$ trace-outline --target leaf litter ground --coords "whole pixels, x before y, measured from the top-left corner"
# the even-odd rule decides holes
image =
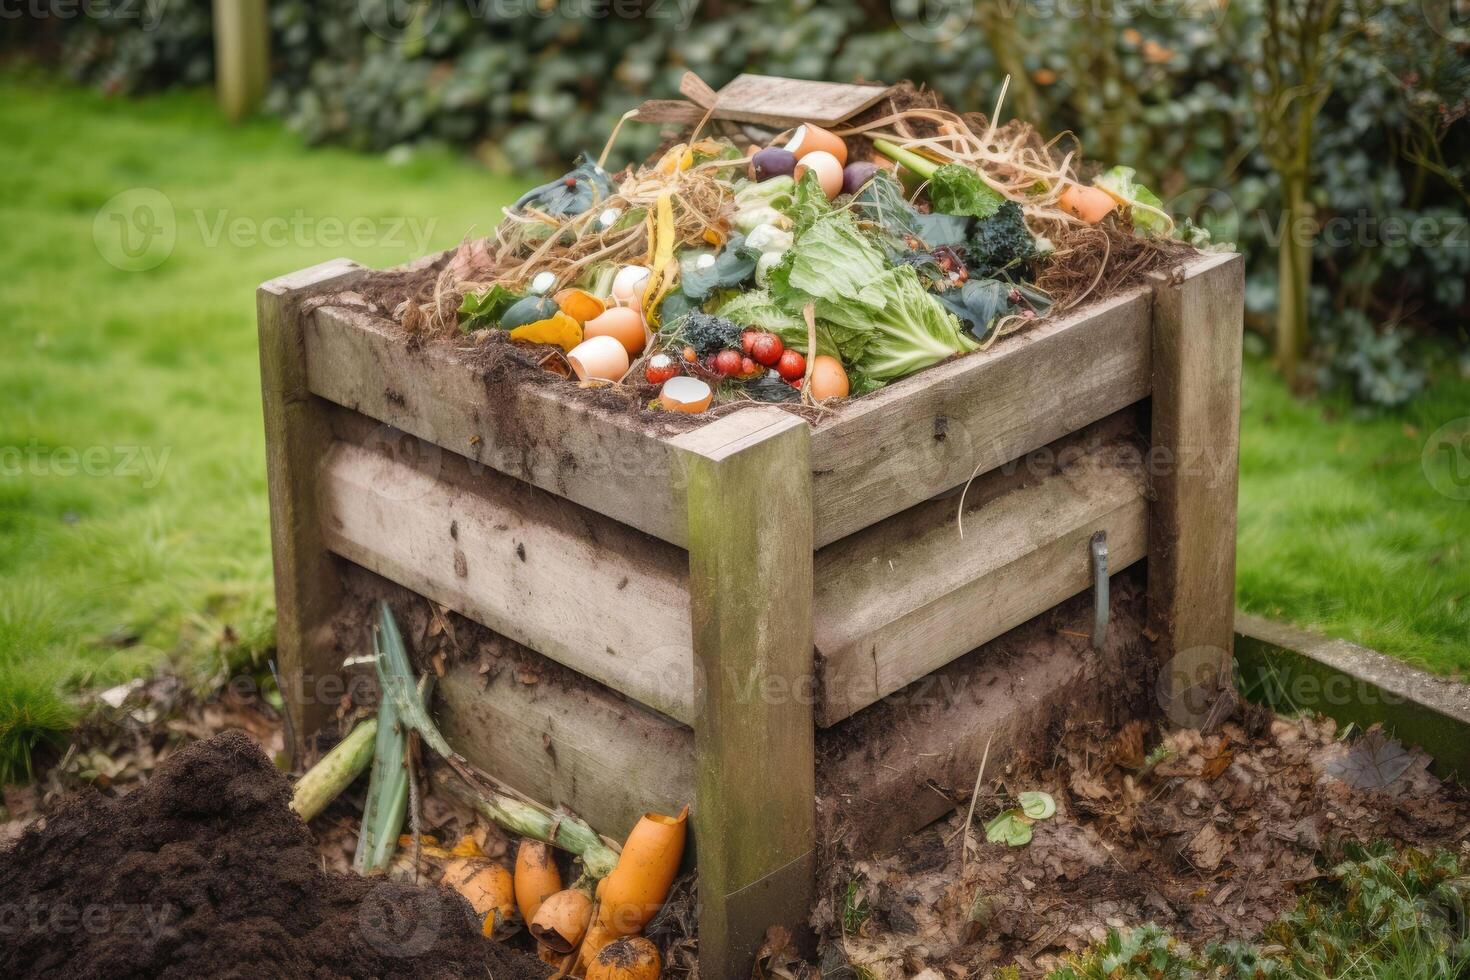
[[[1376,732],[1343,733],[1328,719],[1287,719],[1250,709],[1212,735],[1133,722],[1115,731],[1089,725],[1063,734],[1049,763],[1006,772],[982,788],[968,836],[961,833],[968,806],[906,840],[898,851],[865,861],[842,860],[824,870],[825,892],[814,919],[824,939],[819,968],[774,935],[762,964],[766,976],[808,976],[850,965],[880,976],[970,977],[1014,963],[1025,976],[1039,974],[1118,928],[1154,921],[1197,947],[1210,939],[1251,938],[1291,906],[1341,840],[1387,840],[1470,850],[1470,800],[1428,772],[1429,758]],[[314,838],[284,809],[285,781],[265,760],[282,749],[278,712],[257,696],[227,691],[201,700],[175,679],[161,678],[104,693],[94,720],[31,788],[6,788],[7,821],[0,826],[0,878],[12,911],[40,902],[107,907],[112,930],[152,928],[144,910],[164,908],[165,940],[133,945],[128,955],[161,976],[222,953],[257,965],[275,958],[283,975],[395,974],[447,962],[447,976],[500,953],[446,913],[439,917],[447,945],[426,959],[363,951],[363,926],[378,910],[405,928],[432,894],[436,909],[460,911],[453,896],[412,884],[406,848],[391,882],[372,884],[348,876],[360,799],[351,791],[313,824]],[[50,935],[43,919],[40,933],[8,945],[3,973],[52,957],[87,971],[119,966],[121,951],[83,928]],[[425,797],[424,829],[445,841],[470,832],[492,859],[512,860],[513,843],[432,792]],[[1031,825],[1032,841],[1021,848],[985,843],[984,824],[1034,790],[1052,796],[1057,812]],[[675,977],[691,975],[693,883],[686,882],[661,940]],[[215,897],[184,920],[169,919],[170,895],[183,906],[204,893]],[[334,951],[307,968],[296,956],[330,936]],[[520,957],[509,975],[543,976],[540,965]],[[266,895],[290,895],[290,909],[261,900]],[[237,731],[225,742],[205,741],[224,729]],[[339,957],[368,955],[363,965]]]
[[[1431,759],[1372,730],[1345,739],[1330,719],[1287,719],[1249,708],[1243,721],[1227,723],[1213,736],[1191,729],[1156,731],[1146,722],[1132,722],[1113,732],[1094,725],[1064,735],[1050,764],[1007,774],[982,792],[970,834],[963,834],[965,810],[910,837],[896,854],[830,867],[817,919],[830,944],[822,965],[863,967],[876,977],[971,977],[1014,963],[1024,975],[1041,974],[1105,937],[1108,930],[1154,921],[1197,948],[1212,939],[1251,938],[1294,905],[1300,888],[1318,876],[1324,859],[1343,841],[1393,839],[1417,845],[1470,849],[1470,803],[1462,790],[1442,782],[1427,770]],[[1032,789],[1050,792],[1058,807],[1053,817],[1033,823],[1031,843],[1020,848],[986,842],[983,824]]]

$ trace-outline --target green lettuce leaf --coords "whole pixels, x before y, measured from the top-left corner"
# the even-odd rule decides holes
[[[815,171],[808,170],[796,184],[791,203],[780,210],[793,221],[795,234],[799,237],[818,219],[832,211],[832,205],[822,188]]]
[[[797,312],[812,303],[818,321],[823,321],[844,362],[875,382],[885,382],[904,376],[977,346],[960,332],[958,321],[925,289],[912,266],[888,267],[881,250],[862,234],[850,212],[834,211],[816,220],[787,253],[769,276],[771,294],[786,311]]]
[[[970,216],[980,218],[987,218],[994,214],[1005,200],[1002,195],[987,185],[976,172],[965,166],[951,163],[939,167],[930,181],[928,192],[933,211],[937,214]]]
[[[478,329],[498,327],[500,319],[510,307],[523,298],[521,294],[516,293],[497,283],[480,294],[468,293],[464,296],[459,310],[461,330],[468,333]]]
[[[1131,218],[1135,229],[1149,235],[1169,235],[1173,229],[1173,221],[1164,210],[1162,200],[1146,186],[1135,180],[1136,172],[1132,167],[1117,165],[1095,178],[1093,184],[1130,203]]]

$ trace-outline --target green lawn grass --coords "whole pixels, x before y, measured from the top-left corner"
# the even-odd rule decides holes
[[[1246,366],[1243,399],[1237,576],[1238,604],[1245,609],[1358,642],[1435,672],[1462,676],[1470,671],[1470,487],[1462,484],[1470,470],[1469,443],[1461,443],[1457,471],[1445,454],[1430,452],[1426,471],[1424,446],[1443,425],[1470,433],[1470,379],[1444,376],[1405,410],[1363,418],[1350,405],[1332,400],[1304,401],[1292,397],[1266,365],[1252,360]]]
[[[253,288],[268,278],[343,254],[375,267],[399,263],[492,227],[517,188],[449,155],[416,158],[400,166],[343,151],[308,150],[276,124],[224,125],[203,92],[124,102],[48,83],[0,77],[0,350],[0,721],[0,776],[13,776],[35,739],[66,729],[73,715],[66,694],[83,686],[112,685],[176,657],[187,671],[209,673],[270,647],[274,624]],[[177,242],[164,262],[146,271],[123,271],[103,258],[118,255],[118,230],[106,210],[94,240],[98,212],[118,193],[141,188],[161,192],[172,210]],[[122,201],[130,218],[136,193]]]
[[[206,677],[270,649],[273,622],[253,290],[266,279],[340,254],[380,267],[451,245],[469,230],[488,231],[517,188],[456,158],[421,154],[403,165],[333,150],[307,150],[275,124],[223,125],[206,95],[195,93],[125,101],[13,76],[0,78],[0,337],[0,406],[0,778],[20,772],[32,743],[68,729],[75,690],[126,681],[172,658],[186,673]],[[1364,422],[1334,405],[1295,402],[1266,368],[1252,363],[1246,373],[1239,578],[1243,606],[1354,639],[1447,673],[1470,667],[1470,505],[1436,494],[1420,468],[1420,447],[1437,425],[1470,411],[1470,382],[1444,381],[1405,413]],[[145,271],[123,271],[112,213],[133,217],[137,193],[109,211],[116,194],[150,188],[165,197],[177,239],[167,259]],[[367,236],[343,242],[353,219],[369,219]],[[408,222],[432,222],[421,242]]]

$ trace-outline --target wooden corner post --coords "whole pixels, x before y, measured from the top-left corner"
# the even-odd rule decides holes
[[[1158,690],[1160,704],[1175,723],[1209,728],[1233,702],[1231,682],[1235,583],[1235,553],[1244,285],[1242,256],[1233,253],[1207,256],[1157,278],[1154,294],[1152,352],[1152,450],[1147,464],[1155,495],[1150,516],[1148,567],[1148,615],[1161,666]]]
[[[323,541],[316,484],[318,468],[331,439],[323,406],[308,392],[301,305],[309,296],[344,286],[367,271],[348,259],[337,259],[263,283],[256,292],[273,563],[277,616],[277,659],[293,744],[287,747],[299,760],[306,738],[328,720],[332,709],[322,692],[320,679],[339,673],[339,665],[330,661],[330,640],[322,634],[338,593],[337,579]]]
[[[700,973],[707,980],[746,979],[768,926],[778,923],[799,932],[807,917],[814,892],[815,850],[813,595],[813,530],[809,426],[800,418],[775,408],[737,412],[676,439],[686,483],[692,628],[696,681],[694,830],[699,867]]]
[[[266,0],[213,0],[214,41],[217,99],[227,119],[236,123],[255,111],[264,97],[269,83],[269,18]]]

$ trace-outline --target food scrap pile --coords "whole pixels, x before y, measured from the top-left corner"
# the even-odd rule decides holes
[[[868,110],[828,129],[806,121],[779,132],[735,126],[707,111],[686,136],[646,164],[614,174],[603,168],[618,130],[596,162],[584,155],[570,172],[523,195],[507,212],[493,239],[466,242],[442,270],[430,293],[400,303],[395,315],[413,332],[537,346],[536,364],[589,387],[622,387],[649,407],[694,414],[731,402],[801,403],[812,409],[833,398],[866,393],[943,361],[981,349],[1038,318],[1126,284],[1160,262],[1208,240],[1193,226],[1177,226],[1129,167],[1114,167],[1083,183],[1077,153],[1041,139],[1029,125],[949,111],[931,94],[900,85]]]

